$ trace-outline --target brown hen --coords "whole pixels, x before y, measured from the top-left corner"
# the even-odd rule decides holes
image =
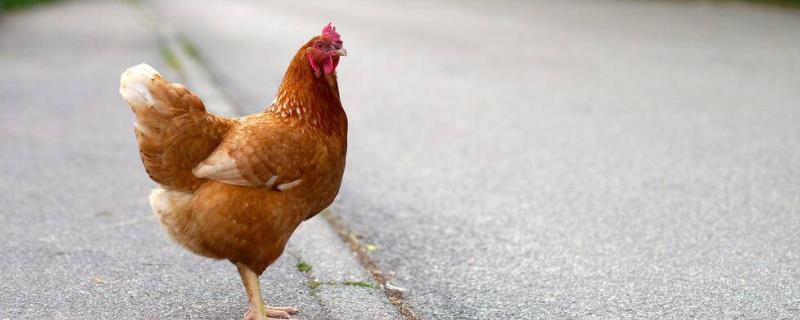
[[[153,67],[143,64],[129,68],[121,77],[120,93],[136,114],[135,131],[146,173],[161,186],[152,191],[149,197],[151,207],[171,238],[194,253],[216,259],[228,259],[236,265],[248,294],[250,306],[245,319],[289,318],[297,309],[269,307],[262,300],[258,278],[266,268],[280,256],[290,236],[301,222],[312,217],[331,204],[338,192],[344,170],[347,141],[347,119],[340,101],[335,71],[340,57],[346,55],[339,35],[329,23],[320,36],[315,36],[301,47],[292,60],[272,104],[263,112],[236,119],[223,118],[206,112],[202,101],[183,86],[166,81]]]

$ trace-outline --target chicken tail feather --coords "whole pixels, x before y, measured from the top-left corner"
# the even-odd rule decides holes
[[[142,160],[147,173],[153,180],[170,189],[190,191],[196,189],[205,179],[196,178],[192,173],[192,169],[212,152],[220,142],[235,120],[225,118],[207,113],[202,101],[182,85],[172,83],[163,78],[155,69],[145,63],[127,69],[121,76],[120,85],[120,93],[136,115],[135,130]]]

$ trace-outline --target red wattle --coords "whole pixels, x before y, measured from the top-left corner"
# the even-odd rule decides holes
[[[331,56],[329,55],[323,63],[323,67],[325,74],[329,74],[333,72],[335,68],[335,65]]]

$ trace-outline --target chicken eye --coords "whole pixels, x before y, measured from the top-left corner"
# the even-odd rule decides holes
[[[323,46],[322,43],[317,42],[316,44],[315,42],[315,48],[320,49],[322,49]]]

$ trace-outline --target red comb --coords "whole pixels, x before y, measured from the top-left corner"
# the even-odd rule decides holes
[[[330,39],[334,41],[342,41],[340,40],[340,36],[336,31],[336,30],[334,26],[332,26],[332,23],[330,23],[324,27],[322,31],[322,36],[323,36]]]

